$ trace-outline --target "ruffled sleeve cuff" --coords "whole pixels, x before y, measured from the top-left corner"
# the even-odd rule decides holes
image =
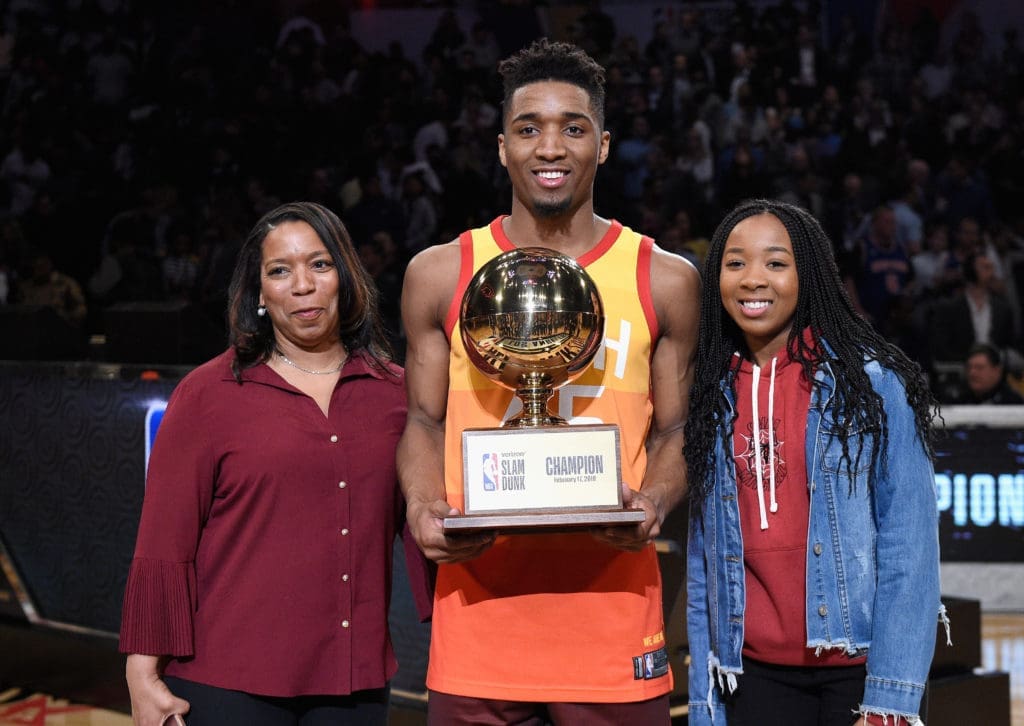
[[[195,570],[192,562],[171,562],[153,559],[135,558],[131,565],[124,595],[120,639],[120,652],[154,655],[193,656],[193,620],[195,588]]]

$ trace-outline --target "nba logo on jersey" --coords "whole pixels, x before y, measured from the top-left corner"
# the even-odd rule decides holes
[[[495,453],[483,453],[482,458],[483,488],[487,491],[496,491],[499,487],[499,476],[498,455]]]

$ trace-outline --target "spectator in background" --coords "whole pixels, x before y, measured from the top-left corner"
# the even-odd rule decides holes
[[[161,260],[161,268],[164,292],[168,298],[173,300],[190,301],[194,299],[200,270],[200,261],[195,249],[194,232],[186,225],[177,225],[170,234],[170,248],[168,254]]]
[[[664,66],[657,64],[647,66],[647,72],[644,82],[644,89],[648,117],[652,128],[656,132],[670,131],[673,126],[674,115],[672,89],[665,74]]]
[[[919,77],[923,83],[923,91],[926,98],[933,102],[943,98],[949,92],[952,80],[953,70],[949,62],[948,52],[941,48],[937,48],[932,58],[920,68]]]
[[[671,97],[673,128],[678,129],[683,128],[690,117],[690,105],[695,91],[695,87],[691,79],[689,68],[689,59],[685,54],[676,52],[672,57],[668,69],[668,77],[667,81]]]
[[[737,85],[734,95],[734,100],[728,101],[723,107],[723,124],[718,130],[717,138],[724,146],[732,145],[743,139],[747,139],[754,144],[761,143],[767,136],[768,128],[763,109],[757,102],[752,88],[749,82],[745,80]]]
[[[674,52],[672,45],[670,24],[668,20],[663,17],[655,21],[652,30],[652,36],[646,45],[644,51],[645,59],[650,66],[660,66],[664,68],[671,64]]]
[[[1011,309],[1004,297],[995,291],[996,279],[992,262],[986,255],[974,253],[964,261],[964,288],[949,299],[937,305],[931,315],[929,340],[932,346],[932,359],[938,361],[963,361],[974,343],[988,343],[1002,350],[1017,347],[1018,342]]]
[[[38,191],[47,183],[51,176],[51,167],[42,154],[40,141],[34,131],[21,130],[13,146],[0,163],[0,179],[7,185],[9,194],[9,210],[16,216],[24,215],[31,207]]]
[[[70,221],[58,208],[53,194],[46,186],[39,190],[34,199],[32,205],[21,218],[21,224],[27,239],[34,245],[42,247],[48,247],[66,244],[66,236],[73,233],[70,227]]]
[[[425,105],[423,116],[423,122],[416,130],[412,140],[413,155],[416,162],[424,162],[428,160],[428,150],[432,147],[439,149],[447,149],[449,145],[449,132],[445,117],[448,101],[447,94],[441,89],[435,89],[432,100]]]
[[[987,224],[992,214],[991,199],[987,190],[972,172],[972,163],[963,153],[957,153],[949,161],[936,182],[936,211],[944,215],[947,222],[954,228],[966,217],[970,217],[982,224]]]
[[[359,175],[361,193],[359,201],[349,209],[346,221],[355,239],[367,239],[376,232],[382,230],[387,231],[396,242],[404,247],[406,230],[406,218],[402,204],[386,196],[382,188],[378,174],[371,170]]]
[[[999,221],[990,226],[987,237],[992,254],[998,261],[1003,272],[1002,283],[1002,291],[1014,312],[1015,330],[1024,334],[1024,316],[1021,309],[1021,299],[1024,268],[1024,238],[1016,232],[1011,224]]]
[[[473,49],[467,46],[463,46],[456,52],[456,63],[453,71],[455,75],[457,84],[462,88],[468,88],[472,87],[481,88],[485,86],[489,78],[489,74],[487,70],[477,63],[476,56]]]
[[[55,269],[51,256],[45,252],[39,252],[30,259],[30,273],[20,280],[17,290],[18,294],[17,302],[27,305],[38,305],[51,308],[68,323],[76,327],[80,326],[86,318],[87,304],[79,283],[69,276]]]
[[[773,195],[776,199],[805,208],[818,219],[823,219],[825,215],[828,186],[826,180],[816,173],[805,143],[797,143],[790,146],[787,158],[787,165],[784,173],[777,177],[773,184]]]
[[[678,23],[672,28],[671,35],[672,46],[675,52],[690,57],[698,54],[702,45],[702,32],[700,20],[700,8],[685,6],[678,7]]]
[[[423,172],[417,171],[405,176],[403,182],[402,205],[406,222],[405,239],[406,254],[410,257],[424,248],[438,243],[438,211],[432,195],[424,181]]]
[[[856,76],[862,69],[871,52],[868,42],[864,34],[858,27],[852,15],[845,13],[840,20],[840,27],[831,40],[830,48],[832,75],[838,84],[844,87],[850,87]]]
[[[400,308],[401,289],[406,257],[399,255],[394,243],[387,232],[380,231],[361,241],[355,247],[361,262],[369,275],[373,278],[379,293],[378,304],[386,334],[395,351],[396,361],[404,360],[404,340],[401,335]]]
[[[915,193],[915,186],[910,180],[906,180],[902,184],[896,197],[890,200],[888,204],[894,213],[896,226],[896,235],[898,242],[908,253],[912,255],[920,251],[922,247],[924,233],[923,228],[923,220],[914,207]]]
[[[698,121],[686,131],[682,149],[676,159],[676,168],[691,180],[696,196],[705,203],[711,202],[714,194],[715,164],[711,154],[707,137],[707,130],[703,123]],[[703,127],[703,134],[698,124]]]
[[[465,45],[466,37],[460,26],[458,18],[453,10],[445,9],[441,14],[427,44],[427,51],[434,53],[447,60],[454,60],[460,48]]]
[[[890,303],[907,291],[912,275],[912,269],[907,251],[900,246],[896,237],[896,219],[893,210],[887,206],[880,206],[874,211],[868,231],[858,241],[856,251],[859,261],[856,271],[856,298],[867,317],[880,331],[884,331],[889,313]]]
[[[717,198],[719,207],[732,206],[743,200],[765,195],[769,181],[765,178],[758,167],[758,161],[752,148],[747,141],[737,144],[735,149],[731,150],[731,162],[725,168],[720,176],[720,187]]]
[[[124,50],[121,39],[115,28],[109,27],[104,30],[102,39],[87,61],[85,70],[92,84],[92,98],[95,103],[108,107],[117,107],[127,99],[130,91],[130,85],[135,71],[132,59]]]
[[[949,245],[947,228],[944,222],[934,220],[925,225],[924,238],[924,243],[921,249],[911,255],[911,262],[914,273],[914,282],[913,286],[916,298],[926,305],[929,298],[937,294],[941,284],[943,268]]]
[[[474,85],[466,88],[463,98],[463,103],[453,124],[455,128],[464,128],[477,133],[489,133],[496,130],[499,118],[498,109],[485,100],[482,89],[478,86]]]
[[[629,134],[626,138],[618,143],[617,147],[616,158],[623,173],[623,187],[622,192],[626,199],[636,201],[641,198],[649,171],[648,157],[653,147],[651,140],[651,130],[649,121],[645,115],[639,114],[633,117]]]
[[[785,71],[796,102],[806,106],[817,97],[819,88],[828,71],[825,61],[826,56],[817,41],[812,27],[805,23],[799,23],[795,45],[786,59]]]
[[[708,251],[709,239],[694,233],[693,216],[688,210],[683,209],[676,212],[669,230],[677,230],[679,239],[679,249],[672,248],[671,251],[681,254],[694,262],[698,269],[702,266]]]
[[[593,50],[592,55],[598,58],[605,58],[612,50],[616,35],[616,29],[614,19],[602,10],[600,0],[587,0],[585,9],[577,21],[579,26],[580,38],[588,51]]]
[[[1024,397],[1009,384],[1004,362],[1004,357],[998,348],[986,343],[977,343],[970,348],[964,366],[965,390],[959,400],[953,402],[963,404],[1014,405],[1024,404]]]
[[[913,158],[908,161],[906,173],[907,182],[913,190],[908,196],[908,204],[924,219],[932,219],[937,217],[935,201],[935,181],[932,177],[932,168],[925,159]]]
[[[986,256],[992,264],[992,280],[988,283],[993,291],[1000,293],[1004,292],[1002,262],[998,254],[985,238],[983,231],[977,220],[972,217],[964,217],[954,228],[954,245],[945,258],[943,269],[943,277],[944,291],[948,294],[954,293],[963,287],[967,273],[967,262],[970,257],[980,254]]]
[[[496,68],[501,52],[490,26],[486,22],[478,21],[473,24],[470,37],[460,50],[460,55],[467,53],[471,54],[473,66],[481,70],[485,78],[489,77]]]
[[[829,205],[825,226],[833,243],[837,245],[836,256],[841,267],[848,263],[843,258],[855,248],[858,239],[862,237],[869,224],[871,211],[874,205],[873,195],[864,187],[863,176],[854,172],[847,172],[842,179],[841,192]]]
[[[259,218],[281,203],[279,198],[268,190],[265,181],[257,175],[249,175],[245,182],[246,212],[254,218]]]
[[[890,104],[901,101],[900,96],[905,93],[913,76],[908,41],[908,35],[904,29],[892,24],[883,29],[880,47],[863,71],[870,79],[879,96]]]

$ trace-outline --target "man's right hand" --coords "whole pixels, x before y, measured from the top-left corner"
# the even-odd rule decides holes
[[[126,678],[129,689],[134,726],[162,726],[166,723],[170,724],[183,723],[175,720],[176,715],[187,714],[190,709],[190,704],[172,693],[160,676],[160,658],[156,656],[137,654],[132,654],[127,657],[126,666]]]
[[[480,555],[495,542],[496,532],[480,532],[445,535],[443,531],[443,518],[450,516],[457,516],[462,513],[442,499],[427,502],[408,502],[406,518],[416,542],[426,557],[438,563],[456,563],[472,559]]]

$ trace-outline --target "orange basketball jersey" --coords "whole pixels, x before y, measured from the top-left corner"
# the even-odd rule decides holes
[[[660,574],[654,546],[634,554],[600,544],[587,533],[504,535],[482,556],[464,564],[439,566],[427,681],[428,688],[452,694],[507,700],[613,702],[640,701],[662,695],[673,687],[665,653]],[[600,350],[584,374],[557,392],[551,408],[572,423],[617,423],[620,428],[622,477],[634,489],[640,489],[646,465],[645,440],[651,424],[650,361],[657,325],[650,299],[649,269],[653,242],[614,222],[597,246],[577,260],[593,278],[605,307],[605,336]],[[462,431],[467,428],[497,426],[520,408],[513,394],[486,379],[468,360],[458,327],[458,312],[464,290],[480,265],[515,246],[504,236],[501,219],[461,235],[461,272],[445,325],[451,345],[445,452],[445,481],[448,502],[462,509]]]

